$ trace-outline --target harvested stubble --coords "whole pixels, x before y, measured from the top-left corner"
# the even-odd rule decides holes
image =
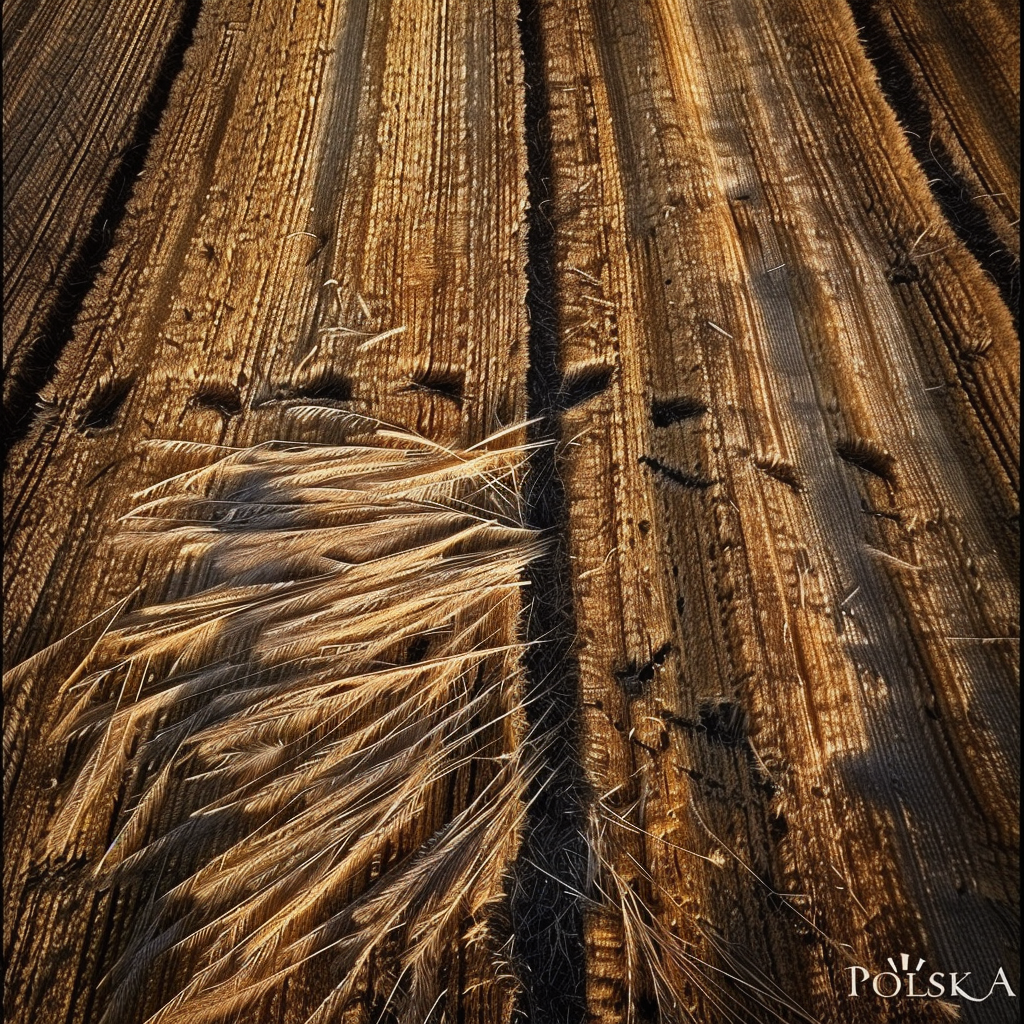
[[[411,435],[385,431],[344,447],[272,443],[229,453],[212,446],[174,446],[217,461],[149,488],[125,522],[125,541],[149,551],[148,574],[183,572],[206,583],[189,597],[150,604],[121,618],[97,642],[63,687],[67,707],[51,739],[67,748],[73,768],[40,857],[51,864],[87,860],[97,888],[148,876],[156,888],[130,945],[113,970],[105,1021],[136,1019],[145,1005],[154,1024],[224,1020],[285,985],[297,972],[324,977],[310,962],[321,959],[331,976],[308,1020],[330,1021],[353,1000],[418,1021],[443,1008],[449,973],[458,972],[461,986],[484,981],[497,950],[490,917],[517,849],[536,752],[527,740],[517,634],[523,567],[542,550],[542,541],[522,525],[515,481],[526,449],[486,442],[470,451],[453,451]],[[178,976],[177,996],[149,1008],[145,988],[158,969]]]
[[[160,1013],[304,1024],[343,979],[330,968],[371,951],[345,1024],[384,1015],[417,1024],[414,977],[429,979],[429,934],[445,934],[431,1024],[648,1020],[905,1024],[962,1012],[965,1024],[1009,1024],[1016,1003],[847,997],[851,963],[882,971],[896,951],[988,979],[1019,953],[1019,353],[1010,306],[1018,292],[1019,75],[1015,4],[788,0],[435,3],[276,3],[10,0],[3,10],[12,148],[5,390],[15,419],[6,497],[7,655],[33,658],[5,684],[6,910],[9,1016],[27,1024],[92,1024],[137,999],[130,1024]],[[316,647],[354,673],[323,699],[362,701],[355,719],[309,743],[367,743],[410,803],[343,890],[324,876],[278,946],[245,917],[274,907],[269,873],[229,905],[219,877],[247,843],[256,864],[287,827],[317,846],[335,829],[292,803],[252,836],[253,818],[293,773],[328,771],[316,746],[279,749],[277,724],[234,746],[223,694],[245,690],[256,707],[280,684],[316,693],[328,680],[287,660],[317,575],[343,547],[325,534],[319,553],[275,530],[276,553],[241,521],[211,533],[204,481],[182,479],[140,502],[199,488],[173,512],[157,504],[130,523],[133,544],[110,551],[130,494],[190,465],[191,448],[139,455],[154,436],[248,447],[269,437],[338,442],[339,419],[351,411],[469,446],[499,425],[538,416],[534,432],[563,442],[532,463],[528,521],[559,537],[529,568],[530,615],[522,644],[511,582],[495,612],[447,594],[459,621],[377,651]],[[471,895],[511,889],[507,932],[499,902],[481,907],[492,937],[478,943],[473,921],[397,929],[374,947],[364,916],[458,857],[453,845],[475,801],[481,830],[514,825]],[[351,581],[373,560],[450,539],[449,562],[505,558],[521,521],[491,493],[500,528],[480,529],[461,505],[382,513],[397,546],[352,558]],[[59,714],[58,688],[140,574],[150,608],[109,625]],[[344,942],[289,969],[303,942],[332,942],[310,924],[318,912],[351,914]],[[393,759],[421,726],[447,737],[431,771]],[[548,745],[507,760],[524,717]],[[427,723],[394,724],[428,690]],[[344,527],[350,545],[379,543],[363,520]],[[402,729],[392,749],[371,727],[382,686],[381,728]],[[316,859],[282,868],[289,879],[328,870]],[[525,645],[526,698],[517,672],[492,693]],[[133,708],[144,746],[121,749]],[[111,790],[90,804],[90,764]],[[232,577],[210,536],[245,570]],[[245,501],[270,523],[263,493]],[[67,741],[45,746],[56,718]],[[172,647],[193,609],[195,632]],[[507,881],[491,873],[515,854]]]

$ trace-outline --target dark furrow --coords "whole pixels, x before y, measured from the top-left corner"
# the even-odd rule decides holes
[[[1015,328],[1019,329],[1020,268],[1012,253],[1005,248],[992,228],[981,206],[971,198],[970,191],[938,135],[933,132],[931,112],[917,88],[913,75],[890,40],[878,10],[877,0],[848,0],[867,57],[875,68],[885,97],[903,128],[913,155],[923,169],[934,197],[957,235],[996,284],[1013,318]],[[902,283],[898,276],[893,283]]]
[[[169,100],[174,83],[184,64],[184,57],[192,42],[204,0],[186,0],[177,26],[169,42],[152,85],[140,110],[134,131],[107,186],[84,241],[64,274],[53,304],[25,358],[15,372],[4,413],[4,460],[14,444],[26,437],[40,393],[55,375],[57,362],[73,335],[75,323],[87,296],[95,284],[112,247]]]
[[[703,490],[712,486],[715,482],[697,474],[692,474],[676,468],[665,463],[659,459],[646,455],[641,455],[637,461],[647,466],[658,475],[684,488]]]
[[[543,745],[546,766],[532,790],[525,838],[515,867],[510,911],[523,990],[518,1009],[534,1024],[582,1024],[586,1017],[583,905],[577,893],[583,892],[586,864],[582,805],[585,788],[578,747],[579,670],[572,648],[576,630],[567,542],[568,514],[566,495],[557,471],[555,444],[540,446],[531,457],[526,497],[528,523],[553,539],[550,556],[533,562],[528,572],[531,602],[527,619],[528,650],[525,658],[531,731]],[[528,164],[527,306],[529,318],[528,408],[532,440],[558,441],[558,411],[565,406],[558,364],[559,327],[554,228],[544,210],[550,201],[551,151],[548,98],[539,12],[536,0],[520,0],[520,31],[526,89],[525,123]]]

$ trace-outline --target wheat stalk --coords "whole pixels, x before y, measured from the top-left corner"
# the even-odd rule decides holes
[[[152,566],[202,582],[200,589],[131,612],[106,631],[63,688],[68,707],[51,736],[76,765],[47,834],[45,856],[51,861],[86,856],[100,879],[117,881],[145,869],[166,878],[111,976],[105,1021],[139,1018],[148,980],[169,964],[178,990],[149,1017],[150,1024],[198,1024],[233,1018],[313,963],[328,965],[335,983],[307,1019],[326,1022],[355,1001],[420,1021],[444,1012],[448,965],[460,947],[489,942],[488,921],[518,848],[527,788],[539,759],[526,740],[518,629],[523,567],[543,550],[540,540],[523,526],[517,495],[527,447],[507,444],[508,432],[461,452],[404,432],[381,431],[341,447],[276,443],[238,450],[189,446],[189,453],[209,462],[138,493],[121,541],[142,549]]]
[[[621,812],[609,805],[607,795],[593,797],[588,810],[585,838],[588,852],[587,900],[592,912],[599,915],[621,935],[625,968],[626,1021],[637,1021],[641,1002],[651,999],[657,1007],[660,1021],[702,1024],[680,997],[686,987],[701,993],[703,1002],[714,1009],[716,1020],[738,1024],[749,1019],[749,1001],[753,1001],[769,1019],[817,1022],[763,971],[696,922],[691,922],[701,946],[683,939],[645,901],[641,892],[645,887],[661,901],[683,912],[674,895],[661,887],[646,867],[628,852],[628,836],[640,836],[647,842],[657,842],[720,868],[724,862],[715,856],[707,857],[650,833],[632,819],[642,806],[637,803]]]

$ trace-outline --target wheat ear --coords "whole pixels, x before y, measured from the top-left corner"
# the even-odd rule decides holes
[[[137,872],[157,873],[159,888],[111,974],[105,1022],[148,1017],[150,1024],[196,1024],[231,1019],[299,974],[332,978],[307,1020],[327,1021],[354,1001],[411,1020],[439,1019],[444,1010],[450,963],[488,941],[488,919],[504,894],[506,871],[516,854],[537,753],[526,743],[519,624],[523,568],[544,546],[523,524],[517,500],[527,449],[502,435],[462,452],[395,430],[336,447],[277,443],[239,450],[209,449],[207,464],[146,489],[124,521],[124,542],[145,550],[148,569],[204,583],[128,614],[105,632],[65,688],[66,711],[51,737],[75,765],[46,838],[49,860],[86,856],[99,879],[128,881]],[[154,1009],[145,992],[156,973],[178,979],[170,998]]]

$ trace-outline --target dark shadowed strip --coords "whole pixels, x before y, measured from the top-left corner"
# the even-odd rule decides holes
[[[191,45],[204,0],[187,0],[148,94],[140,110],[134,131],[109,182],[81,247],[67,269],[50,310],[26,358],[18,365],[4,412],[4,459],[15,444],[25,436],[32,420],[31,414],[42,390],[53,377],[58,359],[71,339],[77,317],[107,258],[148,155],[176,79],[183,67],[185,55]]]
[[[904,130],[913,155],[921,165],[936,200],[957,235],[996,284],[1013,317],[1015,327],[1019,327],[1020,269],[1014,255],[1007,250],[991,227],[983,209],[971,196],[967,183],[958,172],[938,135],[933,131],[931,113],[916,87],[913,76],[888,36],[874,0],[850,0],[850,7],[868,58],[875,67],[883,92]]]
[[[557,472],[555,445],[540,445],[531,455],[526,498],[528,526],[542,531],[554,540],[550,556],[536,561],[527,569],[532,601],[527,626],[530,643],[525,657],[530,725],[547,739],[547,769],[534,785],[524,841],[515,869],[511,912],[523,987],[520,1009],[535,1024],[551,1021],[566,1024],[585,1020],[585,960],[582,893],[587,864],[582,807],[584,782],[578,754],[578,666],[572,651],[575,626],[567,546],[568,514],[564,489]],[[527,383],[533,440],[557,438],[562,379],[558,367],[558,314],[555,275],[554,229],[544,210],[550,197],[551,155],[548,100],[539,14],[535,0],[521,0],[520,25],[526,89],[526,130],[529,194],[527,264],[530,362]]]

